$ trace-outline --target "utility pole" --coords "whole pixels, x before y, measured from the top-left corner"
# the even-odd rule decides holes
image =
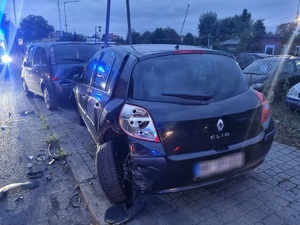
[[[132,45],[132,31],[131,26],[130,11],[129,0],[126,0],[127,17],[128,29],[128,44],[131,45]]]
[[[15,1],[16,0],[13,0],[14,16],[15,22],[16,29],[18,27],[16,15]]]
[[[64,37],[63,36],[62,29],[61,18],[60,7],[59,3],[60,4],[59,0],[57,1],[58,7],[58,13],[59,17],[60,31],[60,38]]]
[[[66,3],[79,2],[79,0],[75,0],[77,1],[68,1],[64,2],[64,8],[65,22],[66,34],[68,32],[67,27],[67,20],[66,9],[66,5],[65,7]]]
[[[106,25],[105,34],[105,38],[104,47],[109,47],[108,43],[109,33],[109,26],[110,14],[110,10],[111,0],[107,0],[107,6],[106,21]]]

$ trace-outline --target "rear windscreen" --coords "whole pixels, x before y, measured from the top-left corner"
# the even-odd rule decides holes
[[[245,91],[249,88],[247,83],[238,65],[232,58],[220,55],[204,54],[180,54],[178,55],[164,56],[145,60],[138,63],[135,67],[133,71],[130,87],[129,97],[136,99],[154,101],[183,103],[200,102],[210,102],[222,100],[239,94]]]
[[[67,44],[65,45],[56,45],[53,47],[54,49],[55,60],[56,64],[69,64],[82,63],[86,64],[90,59],[99,49],[96,45],[80,44]]]

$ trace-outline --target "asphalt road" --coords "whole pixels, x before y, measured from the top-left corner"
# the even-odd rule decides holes
[[[274,142],[272,148],[263,164],[246,175],[219,184],[180,193],[161,195],[145,196],[146,206],[143,211],[125,224],[134,225],[170,225],[196,225],[200,224],[207,225],[211,224],[226,225],[250,225],[254,224],[275,225],[298,225],[300,220],[300,149]],[[66,161],[80,190],[85,203],[91,214],[95,224],[105,224],[104,217],[105,212],[110,205],[103,192],[96,177],[94,162],[95,146],[86,128],[79,125],[75,110],[69,103],[62,103],[58,110],[52,112],[47,110],[41,98],[26,99],[22,97],[22,101],[17,101],[9,106],[16,109],[13,119],[18,119],[20,110],[31,110],[36,108],[26,108],[23,102],[33,101],[49,125],[49,133],[55,133],[59,137],[61,146],[68,155]],[[2,175],[2,171],[11,165],[22,164],[24,172],[20,169],[16,173],[20,177],[9,177],[10,182],[17,180],[27,181],[23,174],[26,170],[27,159],[24,154],[28,151],[44,149],[43,137],[41,139],[39,147],[27,146],[16,152],[11,154],[11,159],[0,159],[0,184],[3,185],[8,178]],[[27,200],[27,196],[22,194],[34,195],[42,186],[27,191],[19,190],[19,194],[5,200],[0,200],[0,217],[15,207],[16,211],[21,212],[17,207],[18,201],[14,201],[21,194]],[[60,202],[60,209],[75,210],[67,206],[67,200],[72,196],[74,189],[62,189],[66,196],[57,199],[49,207],[55,208],[56,202]],[[20,148],[17,144],[20,138],[29,140],[36,135],[41,135],[46,131],[39,129],[33,134],[28,130],[26,136],[16,134],[16,147],[9,143],[7,148],[11,149],[9,145],[14,148]],[[30,114],[23,118],[26,122],[10,122],[11,126],[20,123],[24,126],[41,127],[31,119],[35,116]],[[80,210],[76,211],[79,215],[83,213],[77,224],[89,224],[89,219],[85,222],[85,208],[82,204]],[[13,136],[18,128],[6,127],[4,131],[0,131],[0,135],[4,135],[3,132],[10,132]],[[4,121],[8,121],[7,112],[0,109],[2,122],[2,113]],[[64,174],[63,165],[57,163],[58,172]],[[56,217],[48,213],[45,218]],[[52,196],[56,196],[57,192],[50,192]],[[76,224],[73,219],[69,224]],[[0,220],[0,224],[4,224],[4,220]],[[8,99],[12,98],[8,92]],[[58,184],[54,182],[53,188]],[[29,202],[23,205],[30,205],[30,201]],[[6,101],[0,98],[0,102]],[[9,150],[5,150],[8,155]],[[71,191],[71,195],[67,190]]]
[[[28,189],[21,187],[16,187],[0,194],[0,225],[51,225],[55,224],[68,225],[74,224],[78,225],[87,224],[93,224],[93,220],[79,190],[76,188],[76,184],[66,160],[56,161],[49,166],[50,159],[48,159],[48,146],[45,140],[52,134],[51,130],[45,127],[46,122],[35,102],[34,98],[27,98],[22,91],[20,71],[12,64],[10,74],[6,75],[3,72],[0,77],[0,185],[0,189],[7,185],[16,183],[33,182],[38,183],[36,188]],[[27,176],[29,172],[36,172],[41,170],[43,177],[32,179]]]

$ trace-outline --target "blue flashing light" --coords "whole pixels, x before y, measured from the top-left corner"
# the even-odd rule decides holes
[[[104,73],[105,71],[103,67],[101,66],[99,66],[98,71]]]

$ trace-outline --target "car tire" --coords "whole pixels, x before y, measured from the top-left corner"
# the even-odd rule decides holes
[[[54,110],[58,108],[58,105],[57,100],[55,96],[49,89],[46,85],[43,90],[43,95],[46,106],[49,110]]]
[[[23,78],[22,82],[23,90],[25,93],[27,97],[30,97],[34,94],[28,90],[28,87],[25,80]]]
[[[118,172],[118,167],[122,167],[115,158],[117,158],[115,154],[114,149],[113,142],[109,140],[109,142],[102,144],[98,147],[96,155],[96,166],[97,174],[104,192],[111,203],[115,203],[127,201],[128,197],[125,190],[125,184],[124,186],[120,175]]]

